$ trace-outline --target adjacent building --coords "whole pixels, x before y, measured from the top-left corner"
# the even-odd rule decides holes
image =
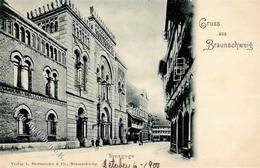
[[[128,135],[127,139],[129,142],[146,141],[150,140],[150,133],[151,135],[149,118],[150,116],[148,112],[148,97],[146,91],[142,90],[138,90],[135,86],[128,82],[127,85],[127,103],[128,123]]]
[[[154,115],[153,114],[151,121],[152,119],[152,140],[153,142],[162,141],[170,141],[171,126],[171,122],[167,120],[166,120],[164,116]]]
[[[167,4],[165,26],[165,40],[168,42],[166,55],[164,57],[160,62],[159,67],[159,72],[161,75],[163,82],[163,87],[165,92],[166,102],[165,111],[168,119],[171,123],[171,129],[170,150],[178,154],[182,154],[186,157],[192,157],[193,155],[194,142],[193,131],[193,121],[195,110],[194,78],[194,56],[192,48],[192,27],[193,5],[191,0],[168,0]]]
[[[128,115],[126,111],[126,73],[127,69],[121,58],[115,51],[116,41],[115,37],[102,21],[95,11],[93,7],[90,7],[90,15],[87,19],[81,15],[79,10],[69,1],[59,1],[55,1],[31,11],[27,13],[27,17],[25,17],[5,2],[1,0],[0,21],[0,122],[1,127],[0,136],[1,143],[20,142],[38,142],[42,141],[27,124],[29,120],[46,135],[49,141],[54,141],[63,142],[67,147],[90,146],[92,139],[100,139],[102,145],[111,144],[127,143],[126,139],[128,124]]]

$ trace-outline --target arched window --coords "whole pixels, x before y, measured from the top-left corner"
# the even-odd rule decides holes
[[[104,75],[105,71],[104,73],[105,70],[103,64],[101,67],[101,77],[103,80],[105,76]]]
[[[28,59],[27,61],[26,59],[25,64],[23,68],[22,75],[22,85],[24,89],[31,91],[32,89],[32,66],[30,61]]]
[[[29,112],[25,109],[20,109],[18,112],[17,116],[16,117],[17,121],[17,125],[18,129],[17,127],[18,136],[21,135],[29,135],[30,133],[30,128],[28,124],[26,124],[30,121],[29,118]]]
[[[50,44],[46,43],[46,55],[49,56],[49,45]]]
[[[56,62],[57,60],[57,50],[58,49],[54,48],[54,58]]]
[[[86,35],[84,35],[84,41],[83,41],[88,47],[88,39]]]
[[[32,34],[32,45],[35,49],[36,47],[36,38],[35,34]]]
[[[43,39],[42,42],[41,49],[44,54],[45,52],[45,41]]]
[[[87,58],[85,57],[83,57],[83,88],[86,92],[87,87],[86,89],[87,81]]]
[[[79,40],[83,40],[81,39],[82,35],[82,31],[80,29],[79,36]]]
[[[73,26],[73,34],[76,35],[76,28],[74,23]]]
[[[89,46],[90,40],[89,39],[89,35],[87,35],[86,43],[88,47]]]
[[[29,45],[31,45],[31,40],[30,33],[27,29],[26,31],[25,35],[26,33],[25,39],[25,43]]]
[[[58,72],[56,70],[52,70],[49,66],[46,66],[43,71],[44,72],[44,76],[46,80],[45,90],[45,94],[49,97],[53,97],[57,99],[58,97]]]
[[[80,54],[78,50],[77,50],[74,52],[76,60],[76,65],[80,63]]]
[[[109,75],[106,75],[106,80],[108,84],[109,82]]]
[[[37,50],[39,50],[40,52],[41,48],[41,42],[39,37],[37,37]]]
[[[96,69],[97,81],[97,97],[100,98],[101,91],[100,88],[101,90],[100,85],[101,80],[100,76],[100,72],[99,68]]]
[[[53,48],[54,47],[50,46],[50,56],[52,60],[54,56],[53,52]]]
[[[57,100],[58,96],[58,77],[56,73],[53,73],[53,81],[54,87],[53,85],[54,91],[54,98],[56,98]]]
[[[50,92],[51,88],[51,81],[50,72],[48,69],[45,71],[46,75],[46,80],[45,93],[47,96],[51,96]]]
[[[125,95],[124,90],[124,85],[122,81],[121,90],[121,94],[120,92],[121,98],[121,104],[124,105],[124,93]]]
[[[21,40],[23,42],[25,42],[25,31],[23,27],[20,28]]]
[[[66,64],[66,55],[63,51],[62,56],[62,64]]]
[[[108,100],[109,98],[109,75],[106,75],[106,79],[105,92],[105,99]]]
[[[81,73],[82,69],[81,69],[80,54],[78,50],[75,50],[74,55],[75,53],[76,63],[75,61],[76,66],[75,64],[76,70],[76,86],[81,87],[81,76],[82,78]]]
[[[53,113],[49,113],[51,114],[48,114],[47,119],[47,131],[48,137],[51,137],[56,136],[56,124],[57,120],[56,115],[53,114]]]
[[[122,92],[121,91],[121,82],[119,80],[118,85],[118,93]]]
[[[84,44],[85,40],[85,34],[83,32],[82,37],[82,41]]]
[[[12,34],[12,24],[11,20],[8,20],[7,18],[6,23],[6,32],[10,34]]]
[[[46,28],[45,25],[44,27],[43,25],[42,28],[45,32]]]
[[[100,71],[98,67],[96,70],[97,77],[97,81],[100,81],[98,80],[100,77]]]
[[[11,61],[13,62],[14,66],[14,87],[17,87],[22,88],[27,90],[31,90],[32,88],[32,73],[33,65],[31,60],[28,56],[24,57],[18,52],[15,52],[11,54]]]
[[[22,79],[21,75],[22,67],[22,62],[21,58],[17,55],[13,57],[15,58],[13,60],[14,68],[14,86],[17,87],[21,88],[22,86]]]
[[[53,33],[54,31],[54,24],[52,23],[50,23],[50,33]]]
[[[55,26],[54,31],[57,32],[58,32],[58,21],[55,21]]]
[[[77,27],[76,31],[77,35],[76,35],[78,39],[79,37],[79,31]]]
[[[61,62],[61,53],[62,52],[58,51],[58,62],[62,63]]]
[[[14,37],[19,40],[20,35],[19,34],[19,25],[16,23],[14,23]]]
[[[122,91],[121,86],[121,82],[119,80],[118,85],[118,94],[119,104],[121,107],[122,103],[122,99],[121,95]]]
[[[46,26],[46,32],[50,33],[48,32],[50,32],[50,27],[48,23]]]

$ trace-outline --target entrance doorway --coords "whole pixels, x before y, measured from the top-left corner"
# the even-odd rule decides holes
[[[111,132],[111,124],[108,110],[105,107],[104,110],[101,115],[101,138],[103,142],[103,145],[110,144]]]
[[[79,140],[81,148],[82,146],[83,148],[85,141],[85,140],[87,133],[87,119],[88,118],[84,117],[84,113],[85,113],[83,108],[79,108],[78,110],[77,123],[77,139]]]

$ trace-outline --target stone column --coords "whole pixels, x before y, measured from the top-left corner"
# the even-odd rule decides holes
[[[18,133],[19,134],[23,134],[23,122],[22,118],[19,117],[17,118],[18,122],[18,130],[19,128]]]
[[[86,125],[86,121],[83,121],[83,137],[86,138],[86,133],[87,129]]]
[[[112,137],[111,139],[112,135],[112,124],[109,124],[108,126],[109,138],[108,136],[109,144],[110,144],[114,143],[112,141]]]
[[[78,79],[76,80],[78,80],[78,84],[80,88],[82,84],[82,69],[80,66],[77,70],[78,75],[77,73],[78,77],[77,75]]]

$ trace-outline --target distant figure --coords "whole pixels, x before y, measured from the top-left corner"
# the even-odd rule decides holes
[[[99,148],[99,143],[100,143],[99,139],[96,139],[96,150],[100,149]]]
[[[91,141],[93,148],[95,146],[93,137]]]
[[[96,145],[98,148],[100,141],[99,143],[99,139],[96,139]]]

